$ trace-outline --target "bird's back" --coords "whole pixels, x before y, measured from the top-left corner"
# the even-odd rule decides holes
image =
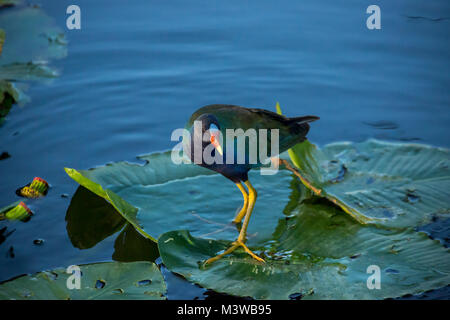
[[[195,119],[204,114],[213,114],[219,121],[222,133],[225,134],[226,129],[241,129],[246,132],[249,129],[255,129],[257,133],[261,129],[279,129],[279,152],[281,153],[285,151],[296,144],[305,140],[310,127],[308,123],[319,118],[312,116],[289,118],[268,110],[255,108],[247,108],[234,105],[215,104],[205,106],[197,110],[191,117],[188,123],[187,127],[191,127]]]

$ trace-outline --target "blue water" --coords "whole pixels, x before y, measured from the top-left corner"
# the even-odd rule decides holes
[[[320,145],[340,140],[362,141],[372,137],[387,140],[425,143],[450,148],[450,76],[450,2],[445,0],[429,1],[408,0],[390,1],[264,1],[99,1],[77,0],[82,16],[82,30],[66,30],[66,9],[73,1],[39,0],[42,7],[65,31],[68,42],[68,57],[50,63],[62,73],[60,77],[48,83],[32,83],[27,93],[33,100],[22,108],[14,106],[0,130],[0,151],[11,153],[11,158],[0,161],[0,208],[18,199],[14,192],[35,176],[45,177],[53,187],[44,201],[33,202],[32,209],[37,213],[30,222],[13,225],[16,231],[0,245],[0,281],[22,274],[68,265],[112,260],[114,234],[90,249],[81,250],[73,247],[66,230],[65,214],[77,186],[64,172],[63,167],[87,168],[119,160],[135,161],[135,155],[169,149],[175,144],[170,141],[170,132],[183,126],[193,111],[206,104],[225,103],[273,109],[278,100],[286,115],[293,116],[311,114],[320,116],[321,120],[313,124],[308,139]],[[169,298],[193,298],[203,291],[165,272],[169,282]],[[377,3],[381,9],[381,30],[367,30],[366,25],[366,7]],[[32,245],[37,237],[46,240],[43,246]],[[12,245],[14,249],[14,259],[8,253]]]

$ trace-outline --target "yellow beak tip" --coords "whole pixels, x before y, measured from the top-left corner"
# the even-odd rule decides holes
[[[220,155],[223,155],[223,151],[221,146],[219,144],[216,148]]]

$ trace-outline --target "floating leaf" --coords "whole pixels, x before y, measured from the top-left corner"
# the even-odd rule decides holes
[[[85,265],[81,265],[80,289],[68,289],[67,284],[68,278],[72,275],[67,273],[65,269],[58,269],[20,277],[10,281],[5,282],[0,285],[0,300],[13,299],[62,300],[97,299],[131,299],[135,300],[140,299],[149,299],[154,300],[165,299],[166,287],[161,273],[155,264],[148,262],[135,262],[131,263],[111,262],[109,263],[98,263]],[[142,286],[138,284],[142,281],[147,281],[152,281],[146,286]]]
[[[342,142],[330,144],[321,149],[306,141],[293,147],[289,152],[291,159],[301,174],[311,182],[313,186],[321,191],[320,196],[324,197],[341,207],[345,211],[362,223],[374,223],[398,227],[412,227],[429,222],[432,217],[438,215],[447,215],[450,211],[450,154],[448,149],[434,147],[425,145],[392,143],[373,140],[361,143]],[[278,112],[282,113],[278,105]]]
[[[107,200],[142,234],[155,241],[163,232],[182,227],[188,229],[195,235],[232,240],[238,236],[238,229],[230,223],[243,201],[242,195],[233,183],[222,176],[211,171],[192,164],[177,165],[172,162],[170,152],[138,157],[147,162],[143,165],[120,162],[89,170],[66,169],[67,174],[81,185]],[[250,172],[250,179],[259,193],[258,201],[248,230],[251,244],[270,238],[291,192],[289,185],[293,178],[287,170],[282,170],[276,175],[261,176],[258,171]]]
[[[284,169],[272,176],[262,176],[255,169],[248,174],[259,194],[248,230],[248,246],[268,262],[261,266],[245,253],[237,251],[205,268],[201,262],[226,249],[237,236],[237,229],[229,223],[242,201],[240,192],[222,176],[191,164],[174,165],[168,152],[139,157],[146,164],[116,163],[90,170],[65,169],[69,175],[82,185],[108,200],[118,211],[144,235],[152,239],[158,238],[158,246],[164,263],[169,269],[206,288],[234,295],[249,296],[260,299],[317,298],[349,299],[353,298],[366,299],[395,297],[410,293],[416,293],[450,284],[450,263],[448,250],[422,233],[414,232],[414,227],[429,220],[432,214],[444,214],[448,212],[447,197],[441,198],[448,189],[439,190],[437,199],[421,189],[408,189],[400,200],[406,211],[423,202],[429,207],[422,206],[408,215],[370,215],[366,212],[348,215],[330,201],[331,197],[311,196],[298,178]],[[435,171],[446,170],[447,150],[425,146],[392,144],[371,140],[361,144],[339,143],[328,145],[321,149],[305,148],[302,165],[311,169],[304,174],[308,180],[314,182],[315,176],[323,180],[323,193],[338,198],[333,192],[337,186],[354,181],[346,186],[352,193],[368,186],[375,192],[383,192],[372,186],[379,177],[375,169],[391,166],[391,162],[383,161],[374,163],[368,169],[364,155],[357,150],[373,150],[369,156],[390,155],[392,159],[410,158],[413,164],[426,150],[428,160],[418,173],[405,172],[396,179],[389,178],[378,187],[388,189],[387,181],[399,182],[402,187],[407,180],[419,182],[440,181]],[[382,290],[368,290],[366,283],[368,278],[367,269],[370,265],[379,265],[382,275]],[[188,231],[166,232],[181,228]],[[365,218],[372,224],[360,224]]]
[[[397,144],[370,140],[363,143],[338,143],[327,145],[322,149],[303,143],[295,147],[297,158],[301,154],[301,160],[296,160],[303,175],[323,191],[322,195],[343,208],[360,222],[369,222],[398,227],[413,227],[426,223],[435,215],[449,214],[449,195],[448,150],[421,145],[407,144]],[[132,224],[143,234],[153,240],[168,230],[181,227],[198,236],[210,236],[216,239],[232,240],[238,234],[229,223],[236,209],[241,203],[241,196],[234,186],[218,174],[191,164],[174,165],[171,160],[169,152],[140,157],[148,162],[143,165],[121,162],[90,170],[66,169],[67,173],[77,182],[106,199]],[[250,177],[259,194],[249,231],[251,242],[269,238],[284,205],[283,199],[288,199],[290,191],[288,186],[291,179],[286,170],[281,170],[276,176],[261,176],[258,171],[250,171]]]
[[[190,235],[188,231],[173,231],[163,234],[157,242],[164,265],[170,270],[203,287],[228,294],[259,299],[289,299],[300,295],[302,299],[380,299],[400,296],[410,293],[416,293],[445,286],[450,282],[450,266],[449,250],[443,247],[436,241],[430,240],[425,234],[407,230],[391,230],[381,229],[374,226],[363,226],[336,207],[317,203],[300,205],[295,216],[281,219],[272,239],[259,246],[252,246],[251,249],[266,260],[265,264],[258,263],[242,251],[237,251],[207,266],[201,263],[230,246],[230,242],[197,238]],[[366,284],[370,275],[366,269],[372,265],[379,266],[381,274],[381,289],[369,289]]]

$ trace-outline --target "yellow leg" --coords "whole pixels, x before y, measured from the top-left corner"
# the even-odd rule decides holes
[[[284,164],[286,168],[292,172],[299,177],[299,178],[304,185],[311,190],[319,197],[322,191],[322,190],[316,188],[304,177],[295,169],[285,160],[284,159],[280,159],[280,164]]]
[[[245,183],[248,188],[249,192],[248,197],[248,206],[247,211],[245,215],[244,222],[237,240],[233,242],[231,247],[226,250],[222,253],[205,261],[205,264],[208,264],[218,260],[224,256],[231,253],[239,247],[241,247],[251,256],[255,259],[260,262],[266,262],[255,254],[245,245],[247,228],[249,223],[250,217],[256,201],[257,195],[256,191],[248,180]]]
[[[240,223],[242,219],[245,215],[247,211],[248,205],[248,195],[243,185],[240,182],[236,184],[239,189],[240,189],[242,193],[244,198],[244,202],[243,206],[240,211],[236,216],[232,222],[237,224]]]

